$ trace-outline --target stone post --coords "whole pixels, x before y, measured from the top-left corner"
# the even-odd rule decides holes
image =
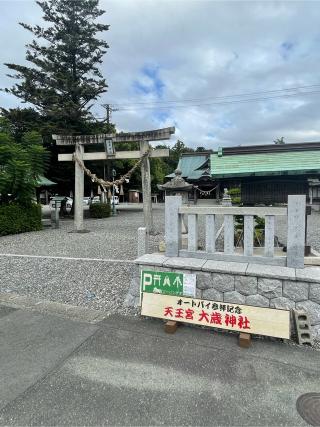
[[[219,184],[217,184],[215,193],[216,195],[216,200],[219,201],[220,195],[220,182],[217,183]]]
[[[312,205],[313,201],[313,187],[310,186],[310,183],[309,186],[309,204]]]
[[[149,247],[148,243],[149,243],[148,235],[147,231],[145,227],[139,227],[138,230],[138,257],[139,257],[148,253],[149,253]]]
[[[56,199],[53,203],[53,208],[55,209],[50,209],[51,220],[51,224],[52,228],[54,228],[58,229],[59,227],[59,216],[60,204]]]
[[[103,203],[107,203],[106,191],[103,190],[101,193],[101,202]]]
[[[59,214],[58,203],[56,200],[54,207],[55,205],[55,228],[58,229],[59,229]]]
[[[166,255],[171,257],[178,256],[181,248],[181,215],[179,215],[179,209],[182,204],[182,196],[166,196],[165,201],[165,233],[166,251]]]
[[[150,164],[149,157],[144,157],[141,164],[141,175],[142,181],[143,201],[144,223],[148,234],[153,233],[153,219],[152,210],[151,189],[151,185]],[[140,155],[142,156],[149,148],[149,142],[145,141],[140,141]]]
[[[75,186],[74,209],[74,225],[75,231],[83,231],[83,208],[84,186],[84,173],[76,161],[75,163]],[[78,143],[75,146],[75,152],[78,158],[82,160],[84,151],[84,146]]]
[[[289,195],[288,197],[287,240],[287,266],[294,268],[304,268],[305,234],[305,229],[306,223],[305,219],[306,203],[306,195]]]

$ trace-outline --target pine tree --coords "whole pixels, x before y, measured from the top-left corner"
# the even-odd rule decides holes
[[[276,138],[278,139],[274,140],[274,144],[278,145],[282,145],[285,144],[284,137],[280,137],[282,138]]]
[[[81,133],[86,131],[91,118],[90,109],[94,100],[107,90],[107,84],[99,69],[103,56],[106,52],[108,45],[105,41],[98,38],[97,34],[107,30],[109,26],[96,21],[105,12],[98,8],[99,0],[50,0],[36,2],[42,9],[44,14],[43,18],[49,25],[45,27],[38,26],[32,26],[22,23],[20,25],[34,34],[36,39],[27,45],[26,59],[33,66],[25,66],[8,63],[4,64],[17,73],[9,76],[19,80],[12,88],[6,90],[26,102],[32,104],[41,115],[49,122],[56,132],[65,131],[76,133]]]

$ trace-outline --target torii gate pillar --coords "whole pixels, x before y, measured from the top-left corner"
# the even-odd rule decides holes
[[[76,232],[80,232],[83,231],[83,209],[84,187],[84,172],[81,168],[79,164],[75,161],[75,193],[76,197],[74,199],[74,227]],[[75,148],[75,152],[79,159],[83,160],[84,148],[82,144],[76,142]]]
[[[153,233],[153,217],[152,210],[151,187],[151,183],[150,164],[149,157],[144,157],[141,164],[141,174],[142,184],[143,198],[143,202],[144,222],[147,233]],[[145,152],[149,149],[149,141],[140,141],[140,152],[141,158]]]

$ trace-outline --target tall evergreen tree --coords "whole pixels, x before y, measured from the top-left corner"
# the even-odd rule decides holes
[[[43,27],[38,25],[32,26],[22,23],[20,25],[33,33],[36,39],[27,45],[26,59],[33,65],[25,66],[9,63],[5,64],[17,74],[9,76],[19,80],[12,88],[5,90],[20,98],[24,102],[32,104],[41,115],[50,124],[52,129],[56,132],[80,133],[87,132],[90,123],[92,102],[107,90],[107,84],[99,69],[103,56],[106,52],[108,45],[105,41],[98,38],[97,34],[107,30],[109,26],[96,21],[105,12],[98,7],[99,0],[49,0],[36,2],[42,9],[44,14],[43,19],[50,25]]]
[[[282,138],[276,138],[278,139],[274,140],[274,143],[277,145],[281,145],[285,144],[284,137],[280,137]]]

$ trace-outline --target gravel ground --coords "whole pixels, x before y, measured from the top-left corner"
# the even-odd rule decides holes
[[[123,306],[123,302],[128,290],[130,282],[136,271],[136,267],[131,261],[136,258],[137,250],[137,228],[143,225],[143,215],[141,211],[128,212],[122,211],[118,216],[99,220],[85,219],[85,228],[91,231],[85,234],[68,233],[73,230],[73,220],[62,220],[60,229],[45,229],[41,231],[17,235],[0,237],[0,292],[15,292],[22,295],[26,295],[58,302],[89,307],[106,311],[110,313],[118,312],[124,314],[129,313],[129,309]],[[152,251],[157,251],[158,243],[163,240],[164,230],[164,206],[160,204],[154,207],[154,221],[156,234],[151,237],[150,247]],[[313,213],[308,222],[308,241],[316,250],[320,251],[320,213]],[[285,219],[281,218],[276,225],[276,233],[279,237],[281,242],[286,243],[286,226]],[[95,258],[100,260],[85,260],[46,258],[40,256],[80,258]],[[199,226],[199,234],[200,240],[204,241],[204,222],[202,217]],[[26,257],[7,257],[2,254],[26,255]],[[41,258],[33,258],[28,256],[37,256]]]
[[[109,314],[117,312],[123,314],[135,312],[123,305],[132,277],[136,274],[137,268],[132,261],[137,257],[137,228],[143,226],[143,211],[123,211],[118,216],[105,219],[85,219],[85,227],[91,233],[70,233],[73,229],[73,221],[68,219],[60,220],[60,229],[45,228],[43,231],[0,237],[0,292],[14,292],[19,294],[62,303],[77,305],[100,310],[104,310]],[[163,235],[164,223],[164,205],[154,207],[154,215],[155,235],[150,237],[150,246],[152,252],[156,250]],[[89,258],[96,260],[88,260],[45,258],[41,256],[52,257]],[[25,257],[8,257],[3,254],[25,255]]]
[[[41,231],[0,237],[0,253],[53,256],[117,259],[135,259],[137,254],[137,229],[143,226],[143,212],[139,211],[130,212],[122,211],[118,216],[105,219],[86,219],[83,226],[91,233],[72,233],[73,229],[73,220],[69,219],[60,220],[60,229],[55,229],[47,228]],[[159,204],[154,210],[154,218],[155,232],[163,234],[164,226],[164,206]],[[154,246],[160,239],[159,235],[151,236],[151,250],[155,250]]]
[[[122,305],[128,290],[130,279],[136,268],[135,264],[112,262],[105,262],[73,260],[26,258],[0,258],[1,267],[0,280],[0,292],[12,292],[22,295],[67,304],[81,306],[98,310],[105,310],[108,314],[117,313],[126,314],[133,311]]]

